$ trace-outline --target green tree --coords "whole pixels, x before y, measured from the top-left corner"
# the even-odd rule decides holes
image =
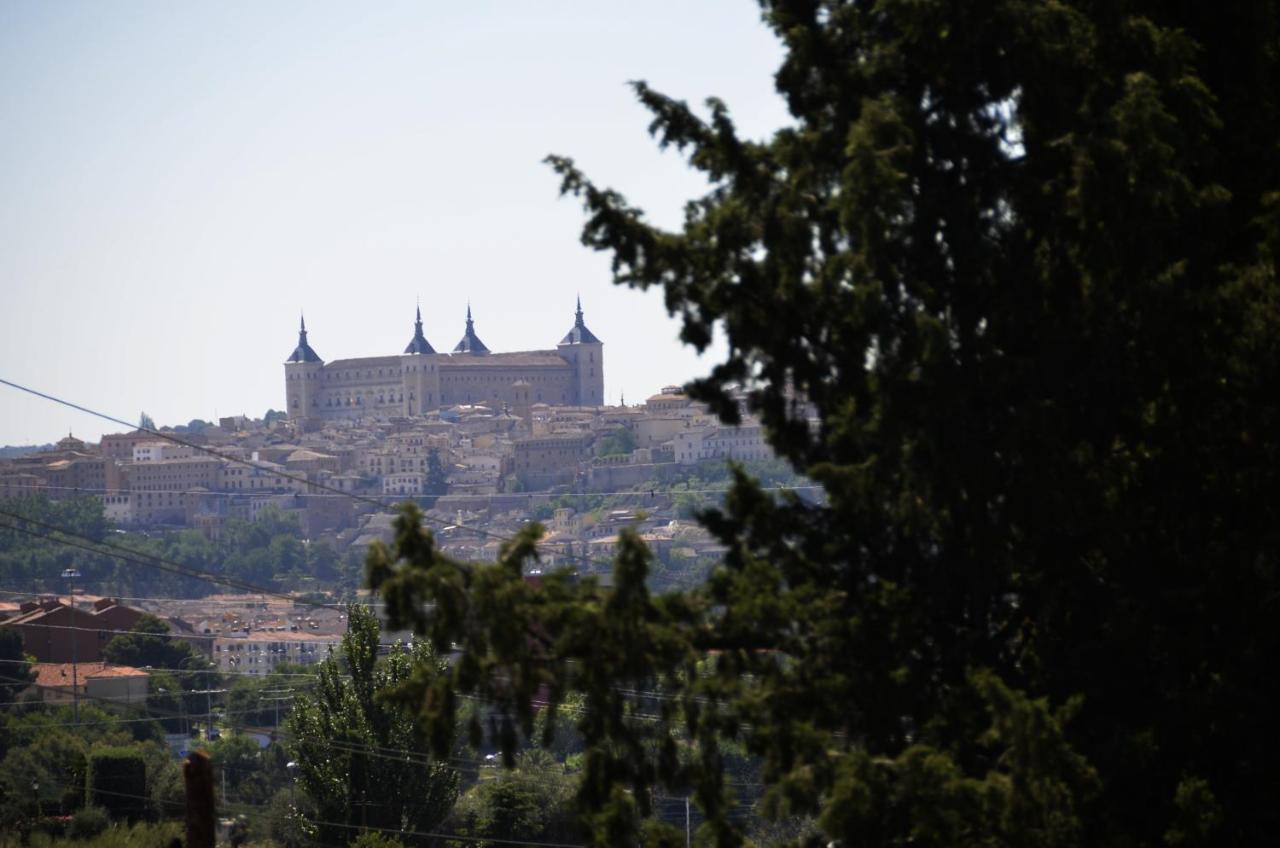
[[[459,775],[448,766],[428,762],[429,745],[420,724],[385,700],[419,669],[439,670],[441,666],[424,643],[393,647],[387,656],[379,658],[380,628],[376,617],[366,606],[348,606],[348,630],[343,638],[339,655],[321,662],[313,691],[307,698],[296,701],[285,726],[298,766],[298,785],[316,805],[320,841],[342,844],[352,831],[330,825],[367,826],[395,831],[431,831],[448,814],[458,793]]]
[[[577,841],[581,835],[575,828],[572,805],[573,785],[563,766],[545,752],[536,748],[520,753],[513,770],[492,770],[493,774],[485,775],[460,798],[450,818],[454,832],[461,836],[497,840],[496,844],[511,840],[527,840],[564,843]]]
[[[189,723],[184,714],[185,706],[182,694],[182,687],[174,673],[165,671],[153,670],[149,672],[147,706],[149,714],[155,715],[168,733],[183,733],[189,731]]]
[[[444,495],[448,493],[448,474],[442,463],[439,450],[434,448],[428,450],[426,476],[424,487],[424,492],[429,495]]]
[[[0,825],[10,829],[31,815],[33,781],[37,783],[40,807],[50,814],[69,814],[84,804],[88,752],[94,745],[111,746],[130,746],[145,734],[143,729],[155,727],[142,721],[121,726],[118,722],[119,716],[90,703],[80,705],[80,726],[73,728],[72,709],[68,706],[55,709],[5,714],[0,738],[5,753],[0,761]]]
[[[601,457],[630,454],[636,447],[635,437],[629,429],[622,428],[609,433],[603,437],[598,444],[597,453]]]
[[[154,615],[144,613],[129,633],[116,636],[103,648],[103,656],[108,662],[135,667],[160,669],[163,676],[155,688],[155,695],[166,707],[170,706],[169,692],[184,691],[182,710],[188,716],[207,711],[208,695],[192,694],[196,691],[216,688],[219,678],[211,661],[188,641],[170,637],[169,625]],[[174,710],[168,709],[166,725],[174,728]],[[167,683],[178,685],[176,691],[162,684]],[[160,688],[170,689],[168,693],[159,693]]]
[[[137,667],[152,667],[171,671],[178,670],[180,680],[187,684],[197,682],[193,674],[211,669],[212,665],[208,658],[188,641],[171,637],[169,625],[159,618],[151,614],[143,614],[128,634],[116,635],[103,649],[103,656],[108,662]],[[200,675],[199,682],[205,682],[205,674]]]
[[[398,839],[375,832],[367,832],[359,835],[349,843],[349,848],[405,848],[405,844]]]
[[[99,747],[90,751],[87,762],[86,793],[86,804],[91,807],[101,807],[109,813],[112,818],[136,821],[148,815],[150,811],[146,763],[141,751],[136,747]]]
[[[305,550],[307,573],[319,580],[330,582],[340,578],[342,561],[340,555],[328,541],[316,540],[308,543]]]
[[[274,792],[291,779],[286,768],[287,759],[277,744],[263,748],[251,736],[232,732],[213,742],[208,748],[215,770],[224,777],[218,784],[226,788],[222,802],[230,804],[266,805],[270,802]]]
[[[421,687],[428,722],[445,728],[458,691],[494,698],[511,718],[499,738],[509,749],[529,727],[533,692],[586,694],[581,729],[588,749],[579,796],[598,844],[675,838],[652,821],[648,790],[689,786],[707,818],[703,837],[721,845],[739,844],[719,751],[731,739],[762,759],[763,810],[816,818],[826,837],[857,845],[1267,844],[1280,826],[1273,788],[1280,783],[1280,686],[1271,667],[1280,645],[1280,518],[1273,494],[1280,477],[1280,287],[1280,157],[1277,152],[1280,11],[1275,4],[997,3],[975,8],[929,0],[914,3],[763,0],[763,16],[786,50],[775,79],[792,121],[765,141],[741,138],[724,103],[711,99],[702,112],[636,83],[659,145],[681,150],[710,183],[676,232],[656,229],[617,192],[596,186],[564,157],[551,162],[587,211],[584,244],[611,253],[617,283],[662,291],[687,343],[702,351],[722,332],[725,357],[689,390],[730,424],[740,419],[739,400],[764,423],[772,448],[825,490],[820,504],[769,497],[743,473],[706,525],[729,550],[701,588],[655,597],[643,590],[648,554],[624,534],[611,588],[565,578],[525,584],[537,532],[529,529],[493,566],[461,566],[441,557],[410,511],[391,550],[374,549],[370,573],[396,623],[411,622],[462,657]],[[633,691],[660,688],[668,700],[644,722],[632,722]],[[693,738],[694,758],[680,760],[677,730]]]
[[[5,628],[0,630],[0,700],[12,702],[35,680],[35,673],[32,667],[32,657],[24,652],[21,632]]]
[[[277,727],[277,719],[283,722],[292,706],[292,699],[303,692],[308,681],[303,675],[310,675],[314,670],[306,665],[290,663],[278,663],[266,677],[240,676],[231,682],[227,696],[227,710],[229,721],[235,729]]]

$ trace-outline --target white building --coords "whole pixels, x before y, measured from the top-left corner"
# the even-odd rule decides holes
[[[422,496],[424,489],[426,475],[420,472],[403,472],[390,474],[383,477],[383,494],[390,495],[412,497]]]
[[[214,639],[213,657],[220,671],[267,675],[281,663],[308,665],[324,660],[331,651],[336,651],[341,640],[340,635],[322,635],[278,628],[251,632],[235,631]]]
[[[185,445],[162,441],[138,443],[133,449],[133,461],[137,463],[192,458],[195,454],[194,449]]]
[[[757,460],[773,459],[775,455],[765,440],[763,427],[756,421],[747,419],[739,427],[720,427],[705,429],[692,429],[677,433],[672,441],[676,462],[687,465],[714,459]]]

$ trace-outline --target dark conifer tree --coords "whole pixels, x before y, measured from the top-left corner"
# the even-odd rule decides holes
[[[690,390],[730,423],[738,417],[728,392],[741,386],[776,450],[827,491],[822,505],[772,498],[742,476],[722,509],[704,519],[729,552],[700,589],[653,598],[643,588],[648,556],[634,539],[623,539],[612,588],[547,578],[534,587],[519,579],[537,534],[531,530],[492,567],[448,563],[409,514],[392,552],[375,548],[369,571],[396,621],[410,621],[463,655],[449,673],[420,681],[425,718],[444,735],[457,691],[484,692],[510,714],[497,735],[509,747],[529,727],[532,693],[584,693],[580,726],[588,751],[579,799],[599,845],[677,837],[651,821],[650,790],[693,791],[714,844],[738,845],[719,745],[733,738],[764,760],[764,810],[815,814],[827,836],[849,846],[1268,844],[1279,830],[1280,682],[1279,548],[1280,424],[1279,154],[1280,14],[1277,4],[836,2],[765,0],[763,15],[787,48],[776,79],[793,121],[764,142],[741,138],[720,101],[699,110],[636,83],[659,145],[680,149],[711,184],[675,233],[654,228],[619,193],[596,186],[565,157],[550,160],[587,212],[583,243],[611,254],[618,284],[661,289],[686,342],[702,350],[723,331],[729,354]],[[664,693],[641,710],[635,692]]]

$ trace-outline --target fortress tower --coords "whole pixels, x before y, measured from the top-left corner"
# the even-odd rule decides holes
[[[575,403],[580,406],[598,406],[603,404],[603,345],[585,325],[580,297],[577,302],[574,325],[557,346],[559,354],[572,365]]]
[[[405,349],[401,359],[402,386],[401,390],[403,414],[407,416],[420,415],[430,410],[438,408],[440,395],[440,383],[439,356],[427,340],[423,332],[420,305],[416,313],[414,336]]]
[[[300,317],[299,339],[296,348],[285,363],[286,373],[286,404],[287,414],[290,419],[301,419],[316,415],[317,402],[320,391],[320,382],[324,367],[323,361],[309,345],[304,317]]]

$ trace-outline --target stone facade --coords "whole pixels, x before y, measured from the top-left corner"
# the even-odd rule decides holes
[[[492,354],[477,337],[469,308],[465,334],[451,354],[436,353],[423,335],[420,310],[415,325],[415,335],[403,354],[324,362],[308,344],[305,323],[300,329],[298,346],[286,363],[286,409],[291,419],[363,419],[417,416],[446,407],[480,404],[525,410],[533,404],[595,407],[603,404],[603,344],[586,328],[579,303],[573,327],[554,349]]]
[[[590,433],[564,433],[517,440],[514,445],[514,471],[522,486],[527,489],[542,489],[557,485],[572,483],[579,468],[590,460],[593,439]]]

